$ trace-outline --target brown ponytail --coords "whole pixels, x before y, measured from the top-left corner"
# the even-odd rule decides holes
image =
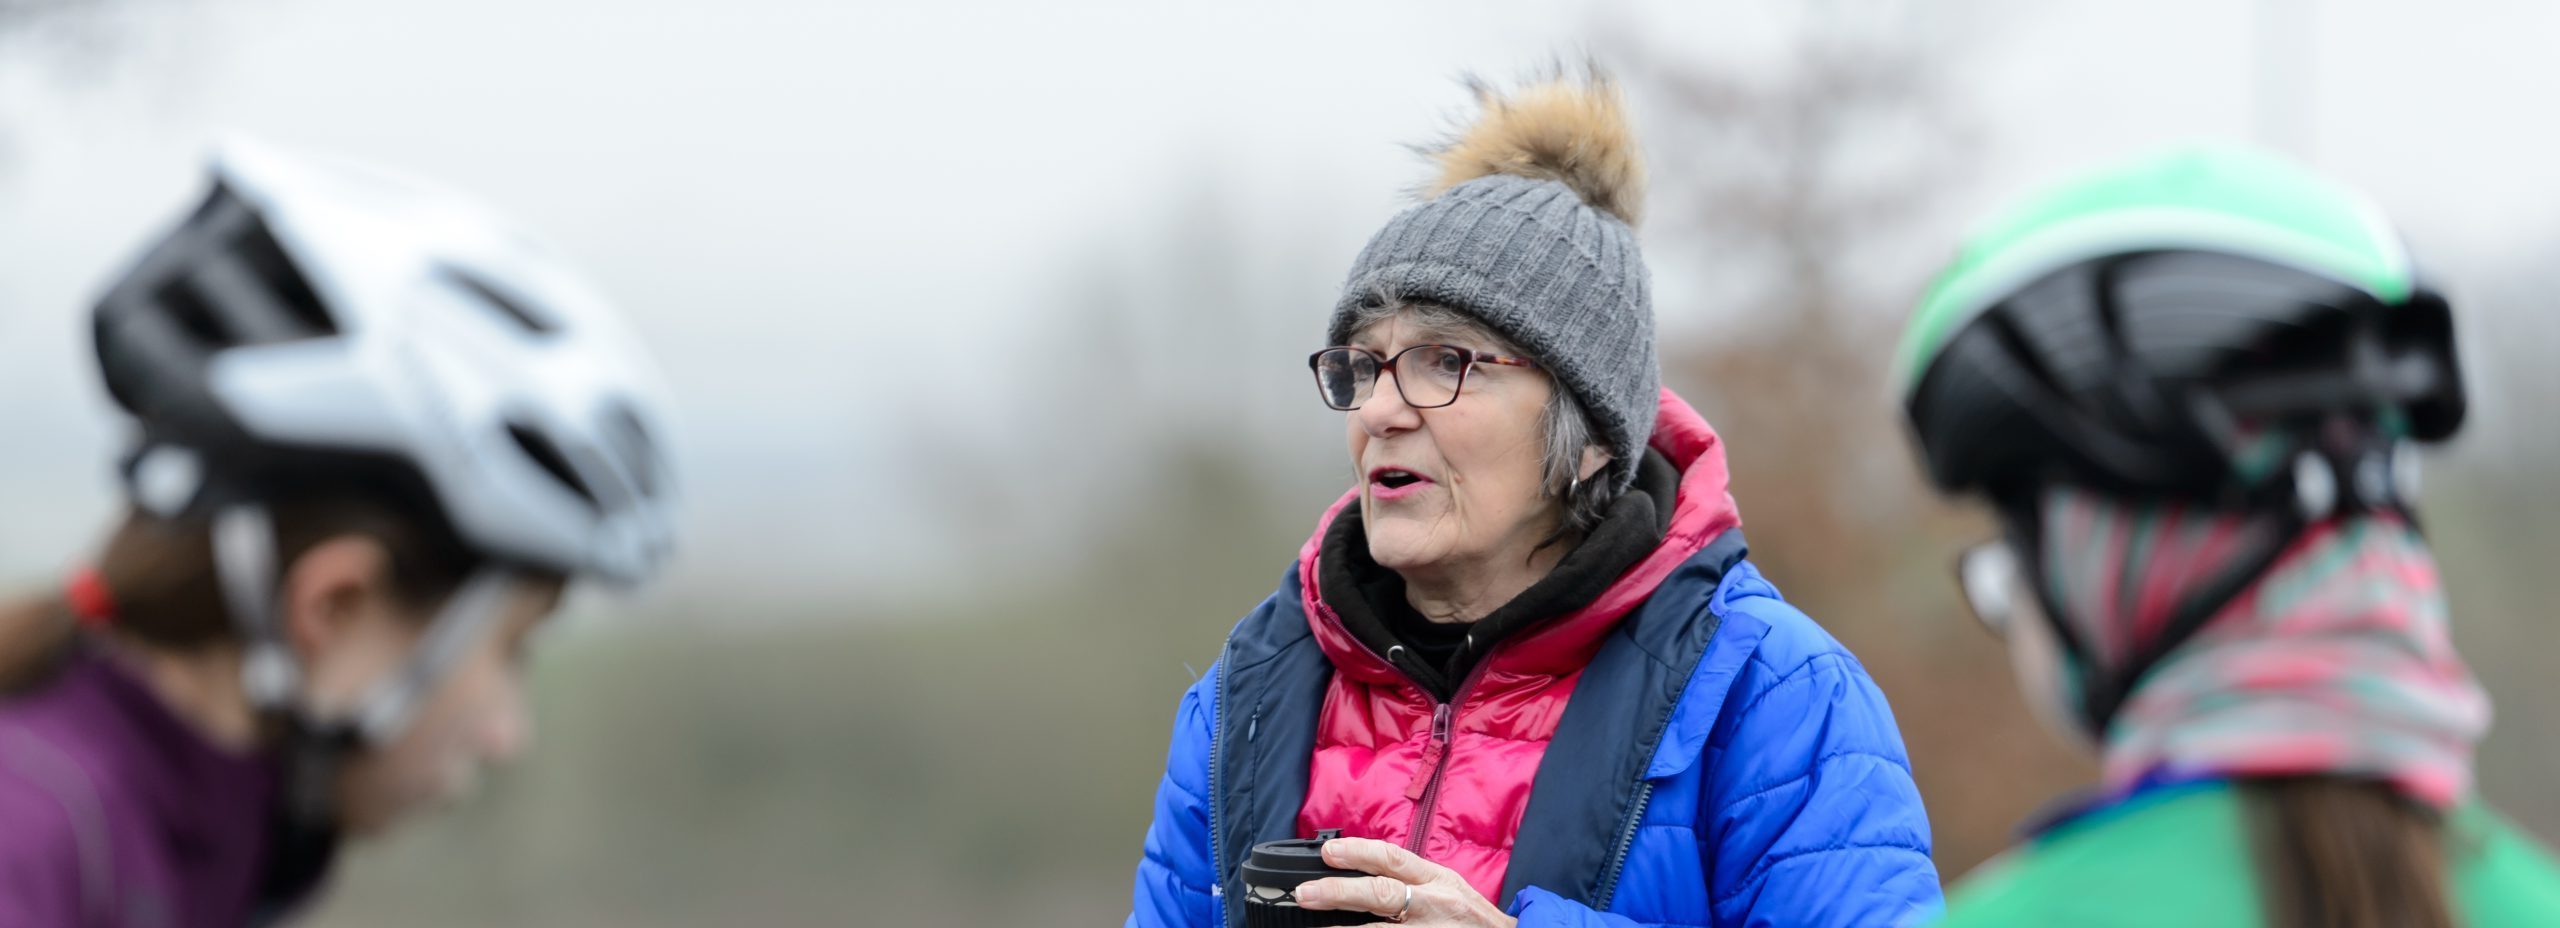
[[[2243,780],[2238,791],[2250,826],[2268,925],[2293,928],[2452,928],[2455,922],[2446,884],[2445,834],[2441,814],[2374,782],[2312,776]]]
[[[172,652],[193,651],[232,640],[235,631],[223,599],[207,520],[168,520],[130,511],[109,538],[96,562],[99,580],[116,605],[112,625],[115,635],[147,647]],[[280,563],[290,564],[327,539],[357,534],[377,541],[388,550],[388,589],[416,614],[429,614],[468,577],[480,560],[435,519],[374,501],[339,496],[270,503]],[[80,639],[80,622],[58,594],[0,608],[0,693],[23,691],[41,683]]]
[[[41,683],[77,639],[79,625],[71,610],[59,597],[49,596],[28,599],[0,607],[0,697],[17,693]]]

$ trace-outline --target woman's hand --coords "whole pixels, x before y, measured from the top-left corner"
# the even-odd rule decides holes
[[[1311,910],[1359,911],[1379,915],[1384,921],[1434,928],[1514,928],[1518,922],[1479,894],[1454,871],[1424,859],[1396,845],[1364,838],[1337,838],[1322,847],[1322,859],[1330,866],[1378,874],[1371,877],[1341,877],[1310,881],[1295,889],[1297,904]]]

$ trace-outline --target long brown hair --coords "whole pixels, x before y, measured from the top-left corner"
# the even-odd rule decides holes
[[[2382,783],[2323,776],[2245,779],[2237,787],[2251,835],[2267,924],[2287,928],[2449,928],[2456,924],[2446,881],[2448,852],[2441,813],[2398,794]]]
[[[128,512],[108,539],[95,565],[106,592],[116,604],[113,627],[120,636],[151,648],[175,652],[193,651],[233,640],[235,626],[224,603],[207,519],[162,519],[137,510]],[[434,518],[401,507],[353,496],[330,495],[270,503],[279,562],[288,565],[326,540],[354,534],[382,543],[388,554],[387,587],[403,606],[418,614],[429,614],[477,568],[480,559]],[[0,609],[0,693],[26,689],[42,681],[79,639],[79,622],[62,596],[52,596]]]

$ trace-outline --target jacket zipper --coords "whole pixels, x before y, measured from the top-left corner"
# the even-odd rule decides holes
[[[1416,804],[1406,849],[1419,856],[1423,851],[1449,759],[1449,749],[1457,707],[1468,697],[1485,669],[1491,665],[1495,654],[1487,653],[1470,672],[1448,702],[1435,702],[1430,740],[1426,745],[1421,766],[1429,771],[1426,777],[1418,779],[1408,786],[1405,796]]]
[[[1213,704],[1211,710],[1212,735],[1208,751],[1208,784],[1207,817],[1210,858],[1213,871],[1211,894],[1213,903],[1220,907],[1223,922],[1223,890],[1226,880],[1224,859],[1221,853],[1219,805],[1219,747],[1226,737],[1222,725],[1222,716],[1227,710],[1227,666],[1232,655],[1232,640],[1222,650],[1220,658],[1211,671],[1217,676],[1212,685]]]
[[[1641,780],[1631,808],[1618,837],[1592,907],[1594,911],[1607,912],[1622,872],[1623,866],[1631,851],[1632,842],[1646,810],[1655,784],[1649,777]]]

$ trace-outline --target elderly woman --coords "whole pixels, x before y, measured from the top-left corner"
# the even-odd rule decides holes
[[[1886,701],[1854,658],[1778,594],[1748,561],[1718,436],[1688,404],[1659,387],[1647,274],[1632,232],[1642,174],[1616,88],[1599,77],[1541,83],[1507,97],[1480,88],[1481,118],[1436,156],[1442,173],[1431,195],[1389,222],[1358,256],[1311,367],[1323,401],[1345,414],[1347,450],[1359,483],[1324,514],[1278,591],[1235,627],[1217,664],[1183,697],[1136,884],[1131,927],[1241,925],[1240,863],[1253,844],[1338,829],[1322,860],[1373,876],[1319,879],[1296,888],[1295,905],[1430,926],[1871,925],[1899,923],[1936,908],[1939,893],[1924,814]]]

